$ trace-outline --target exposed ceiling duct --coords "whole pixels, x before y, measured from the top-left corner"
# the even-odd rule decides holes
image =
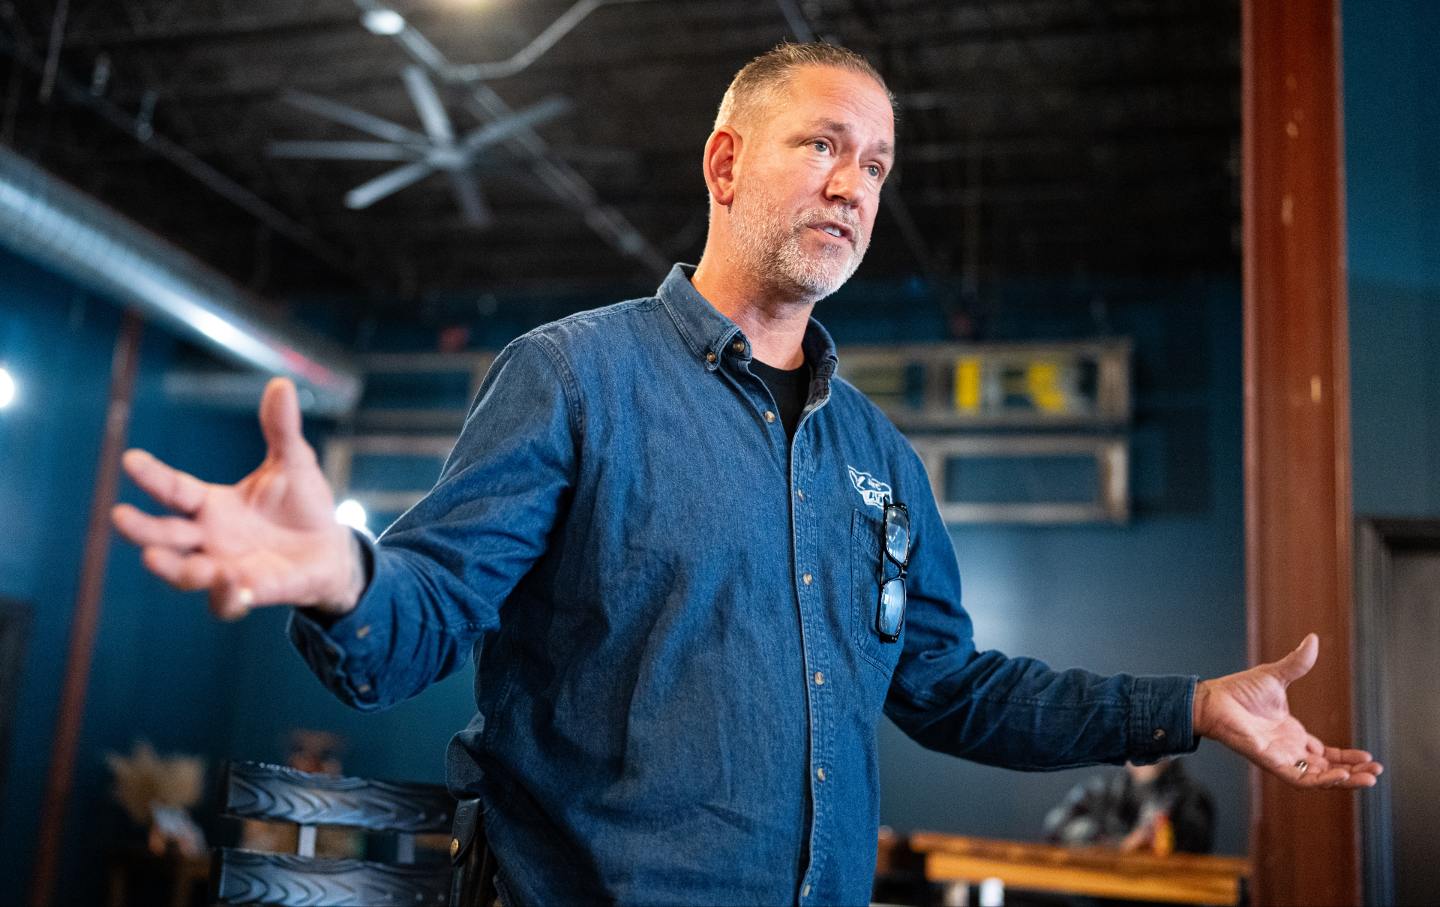
[[[339,348],[323,338],[291,327],[265,312],[263,302],[222,275],[109,208],[93,200],[4,146],[0,146],[0,240],[11,249],[117,301],[133,305],[231,362],[269,374],[289,376],[296,381],[307,410],[335,415],[354,409],[361,389],[360,373]]]

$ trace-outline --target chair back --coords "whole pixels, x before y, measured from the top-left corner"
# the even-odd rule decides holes
[[[442,785],[397,782],[310,773],[282,766],[250,762],[230,762],[226,767],[222,813],[233,817],[296,824],[299,828],[299,843],[295,854],[269,853],[232,848],[216,849],[212,867],[212,897],[217,904],[263,904],[289,907],[447,907],[451,888],[451,864],[447,861],[415,863],[415,834],[450,833],[456,802]],[[331,859],[315,857],[316,830],[320,826],[338,826],[396,835],[396,859],[393,863],[359,859]]]

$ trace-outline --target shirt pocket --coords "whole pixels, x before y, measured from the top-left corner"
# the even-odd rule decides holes
[[[863,659],[882,673],[887,680],[892,674],[903,646],[904,632],[903,623],[899,640],[888,642],[881,638],[876,627],[882,569],[881,537],[883,529],[882,519],[856,508],[853,512],[850,544],[852,617],[851,621],[853,642]]]

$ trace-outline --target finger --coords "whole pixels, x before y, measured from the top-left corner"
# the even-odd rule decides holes
[[[305,440],[301,428],[301,414],[297,393],[294,385],[288,378],[274,378],[267,385],[260,404],[260,423],[267,445],[269,455],[276,460],[293,460],[299,457],[314,458],[314,451]]]
[[[162,546],[184,551],[190,551],[200,547],[203,542],[203,531],[193,520],[177,517],[159,517],[147,514],[128,504],[122,504],[112,508],[112,522],[121,535],[133,543],[142,547],[151,546]]]
[[[208,486],[196,477],[167,465],[143,450],[130,449],[122,457],[122,464],[126,472],[138,486],[163,505],[182,514],[193,514],[204,504]]]
[[[143,549],[142,560],[147,569],[174,587],[186,591],[195,591],[208,588],[215,582],[218,571],[218,564],[211,556],[200,554],[183,554],[166,547],[150,546]]]
[[[1304,638],[1298,647],[1282,659],[1274,663],[1272,667],[1275,673],[1282,682],[1288,685],[1308,673],[1314,665],[1318,657],[1319,645],[1318,635],[1311,633]]]
[[[1369,752],[1353,749],[1341,749],[1327,746],[1324,750],[1324,756],[1329,762],[1339,764],[1353,764],[1368,763],[1373,761],[1373,757]]]
[[[226,621],[238,621],[249,613],[254,601],[253,595],[250,589],[223,571],[211,587],[209,599],[209,606],[213,616]]]
[[[1321,772],[1312,772],[1297,781],[1297,786],[1306,787],[1325,788],[1336,787],[1350,780],[1351,774],[1348,770],[1341,768],[1332,768]]]

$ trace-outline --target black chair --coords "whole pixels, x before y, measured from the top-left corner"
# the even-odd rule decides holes
[[[476,847],[478,808],[474,800],[458,804],[441,785],[392,782],[308,773],[282,766],[245,762],[227,763],[222,813],[232,817],[298,824],[299,830],[297,854],[270,853],[230,848],[217,848],[212,860],[211,893],[216,904],[264,904],[285,907],[400,907],[450,907],[453,881],[457,905],[490,904],[461,893],[464,864],[484,846]],[[317,858],[314,854],[317,826],[340,826],[395,835],[395,861]],[[459,837],[450,838],[450,861],[415,862],[415,835],[430,833],[451,833],[453,824]],[[463,822],[454,823],[458,806]]]

